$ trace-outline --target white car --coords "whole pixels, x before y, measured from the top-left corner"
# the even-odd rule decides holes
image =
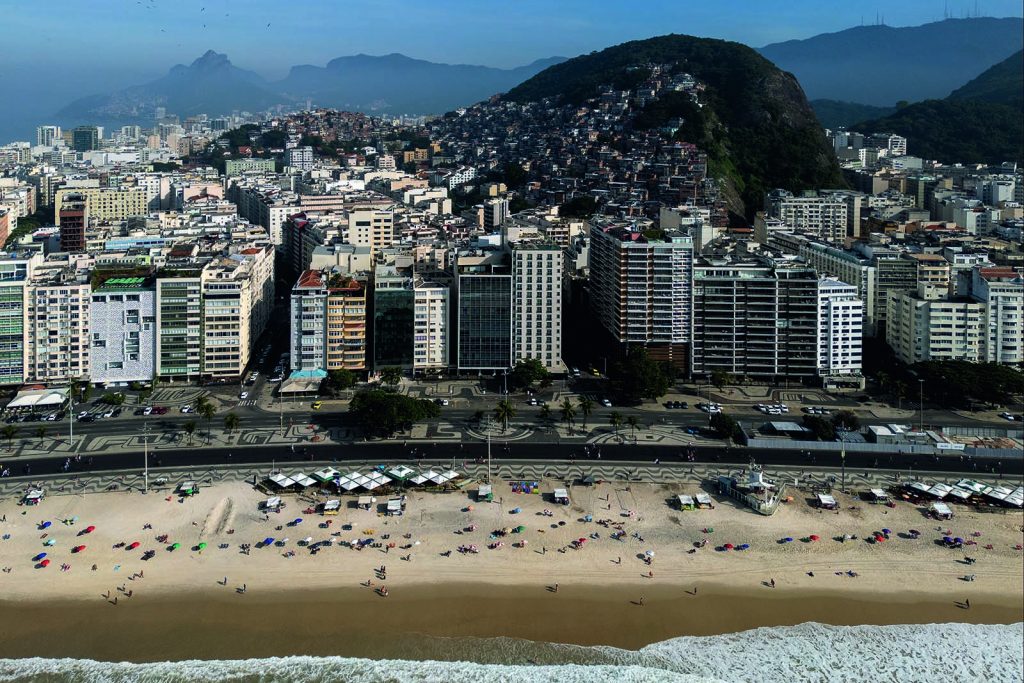
[[[606,398],[601,400],[601,405],[605,407],[612,407],[612,402],[608,399]]]
[[[152,414],[153,412],[153,408],[152,406],[148,406],[143,409],[143,415],[148,416]]]
[[[181,407],[180,411],[182,414],[186,414],[194,412],[194,410],[191,405],[186,405]]]
[[[240,393],[240,400],[245,400],[249,397],[249,392],[245,391],[244,391]]]
[[[1016,416],[1008,412],[1003,412],[999,414],[999,416],[1009,421],[1015,421],[1017,420]]]
[[[535,398],[530,398],[527,402],[529,406],[534,406],[538,405],[538,400]]]

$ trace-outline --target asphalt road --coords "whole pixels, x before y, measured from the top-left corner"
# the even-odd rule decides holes
[[[451,458],[456,462],[487,458],[487,446],[481,443],[449,444],[407,444],[397,440],[346,445],[326,444],[305,447],[267,447],[240,449],[164,449],[150,455],[150,467],[212,466],[221,464],[280,465],[297,467],[309,460],[368,463],[415,462],[419,457],[434,460]],[[504,460],[557,461],[575,460],[577,464],[591,460],[604,462],[671,463],[703,463],[749,465],[753,457],[759,465],[795,467],[843,467],[840,454],[818,453],[808,455],[792,449],[756,449],[718,446],[689,448],[676,446],[639,445],[604,445],[585,454],[583,445],[566,445],[515,442],[509,445],[497,444],[492,445],[492,457]],[[929,470],[1019,477],[1024,471],[1024,459],[963,459],[960,455],[940,456],[907,455],[895,452],[888,454],[847,453],[844,464],[848,471],[868,471],[872,469],[905,470],[909,474]],[[102,453],[91,458],[84,454],[79,462],[71,460],[69,473],[117,470],[143,470],[143,452]],[[10,477],[20,477],[64,473],[65,457],[21,458],[10,464]]]

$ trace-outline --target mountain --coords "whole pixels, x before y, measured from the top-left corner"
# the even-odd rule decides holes
[[[452,110],[505,91],[549,66],[565,59],[560,57],[546,58],[514,69],[501,69],[481,66],[440,64],[396,54],[381,56],[358,55],[333,59],[324,67],[305,65],[293,67],[285,79],[271,84],[255,73],[233,66],[226,56],[210,50],[188,66],[176,65],[166,76],[146,84],[75,100],[56,114],[64,123],[121,123],[151,121],[156,107],[163,107],[170,113],[185,116],[201,113],[216,115],[238,110],[261,111],[280,104],[293,104],[310,99],[317,105],[351,110],[433,114]]]
[[[900,101],[910,102],[947,96],[951,83],[963,83],[1024,47],[1024,18],[972,18],[945,20],[914,27],[860,26],[803,40],[794,40],[768,45],[757,50],[781,68],[794,74],[811,99],[830,99],[889,107]]]
[[[820,122],[824,127],[832,129],[847,126],[858,121],[886,116],[896,111],[896,107],[880,107],[844,101],[825,99],[810,100],[811,106]]]
[[[164,77],[143,85],[129,87],[110,94],[89,96],[72,102],[57,113],[58,118],[85,122],[151,120],[155,107],[163,107],[170,113],[186,116],[202,113],[221,114],[237,110],[259,111],[288,101],[273,90],[264,79],[257,74],[234,66],[225,55],[210,50],[187,66],[175,65]]]
[[[702,147],[709,154],[709,172],[727,180],[726,192],[742,200],[743,207],[733,204],[735,211],[749,217],[762,206],[765,191],[779,186],[793,191],[843,185],[835,156],[797,80],[745,45],[731,42],[675,34],[629,42],[551,66],[507,93],[503,98],[517,103],[556,97],[567,103],[579,103],[599,94],[601,86],[629,87],[642,81],[650,72],[650,64],[668,64],[670,70],[688,73],[706,86],[701,98],[706,104],[700,109],[676,92],[647,105],[635,118],[634,125],[654,127],[680,116],[684,122],[677,136]]]
[[[892,132],[908,137],[908,153],[949,163],[999,163],[1005,161],[1024,162],[1024,133],[1021,122],[1024,118],[1024,71],[1022,65],[1023,53],[1019,52],[990,68],[943,99],[926,100],[902,108],[891,115],[862,122],[850,127],[861,132]]]
[[[952,92],[949,96],[951,100],[974,99],[1020,107],[1024,101],[1024,50],[1017,52],[1001,62],[991,67],[974,79]]]
[[[435,63],[394,53],[381,56],[361,54],[333,59],[323,67],[305,65],[293,67],[286,78],[274,84],[277,91],[298,100],[311,99],[319,105],[355,110],[382,110],[397,113],[440,113],[464,106],[507,90],[551,65],[565,60],[561,57],[553,57],[512,69],[501,69],[483,66]]]

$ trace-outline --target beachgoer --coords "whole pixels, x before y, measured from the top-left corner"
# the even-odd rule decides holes
[[[776,584],[775,585],[775,581],[773,578],[770,580],[770,584],[772,588],[775,588]]]
[[[970,604],[969,599],[966,599],[965,602],[965,604],[968,609],[970,608]]]
[[[553,588],[553,592],[557,593],[558,592],[559,584],[557,583],[555,583]]]
[[[639,600],[639,605],[642,606],[643,606],[645,602],[645,599],[642,595]]]

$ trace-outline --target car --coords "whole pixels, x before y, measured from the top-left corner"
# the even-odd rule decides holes
[[[698,435],[701,433],[700,432],[699,428],[693,427],[687,427],[685,430],[686,433],[690,435]]]
[[[134,410],[133,414],[137,416],[141,416],[146,414],[146,408],[144,407],[139,407]]]
[[[590,373],[594,376],[600,376],[600,372],[595,368],[591,368]]]
[[[194,412],[194,408],[190,405],[185,405],[180,408],[180,412],[183,414],[187,414],[192,413]]]
[[[112,417],[118,417],[122,414],[123,410],[121,407],[118,407],[113,410],[113,414]]]
[[[90,414],[89,411],[85,410],[79,413],[77,417],[79,419]]]
[[[143,408],[143,414],[148,416],[148,415],[152,414],[155,410],[155,409],[156,408],[149,406]],[[159,413],[157,414],[161,414],[163,413]]]
[[[581,376],[581,373],[578,367],[572,367],[570,371],[572,376],[577,378]]]
[[[153,410],[153,414],[162,415],[166,414],[169,410],[167,407],[163,407],[161,406],[159,407],[154,407]]]
[[[607,407],[612,407],[612,403],[609,399],[605,398],[600,400],[600,402],[602,406]]]
[[[45,418],[46,421],[55,421],[59,419],[59,413],[54,412],[47,415]]]
[[[101,413],[100,414],[102,418],[110,418],[114,417],[114,409],[113,408],[105,410]]]
[[[312,410],[319,410],[321,409],[323,405],[322,401],[314,401],[311,405]]]
[[[86,414],[78,416],[78,422],[94,422],[96,419],[94,415],[86,413]]]
[[[1017,420],[1016,416],[1008,412],[1003,411],[998,415],[1006,420],[1011,421],[1015,421]]]
[[[244,400],[248,399],[249,395],[250,394],[246,391],[242,391],[239,396],[240,400]]]
[[[684,401],[679,403],[679,407],[682,409],[687,409],[690,407],[689,406],[688,402]]]
[[[437,405],[443,406],[447,406],[451,403],[448,399],[439,398],[434,400]]]

